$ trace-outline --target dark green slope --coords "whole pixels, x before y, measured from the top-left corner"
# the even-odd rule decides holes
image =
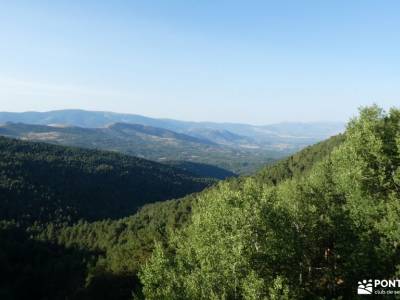
[[[287,158],[278,161],[264,168],[254,176],[252,176],[265,183],[272,184],[276,184],[286,179],[301,175],[312,169],[313,165],[331,153],[334,148],[341,144],[344,140],[344,135],[340,134],[311,146],[309,146]]]
[[[308,147],[287,158],[278,161],[264,168],[252,177],[267,184],[275,184],[287,179],[305,174],[318,162],[327,156],[338,146],[344,141],[345,137],[344,135],[336,135],[324,141]],[[164,202],[144,206],[137,214],[151,214],[151,211],[162,211],[166,210],[171,212],[178,220],[186,220],[187,218],[181,215],[185,213],[190,213],[190,202],[195,201],[195,195],[191,195],[182,199],[169,201],[176,202],[175,206],[170,203]],[[229,181],[232,188],[240,188],[240,183],[243,177],[233,177],[224,181]],[[165,220],[165,224],[171,224],[171,216],[169,222]]]
[[[91,253],[98,253],[90,255],[96,262],[97,267],[91,271],[92,285],[97,287],[86,292],[93,297],[98,297],[102,288],[95,282],[109,279],[104,283],[109,286],[108,291],[114,296],[105,299],[130,299],[130,293],[126,294],[126,289],[135,289],[135,292],[140,293],[140,284],[137,278],[137,273],[151,254],[156,240],[164,244],[168,242],[169,231],[189,225],[193,206],[197,199],[197,194],[193,194],[180,199],[166,201],[145,205],[134,215],[123,219],[111,221],[87,222],[61,228],[57,230],[48,227],[41,231],[40,238],[68,248],[83,249]],[[344,136],[335,136],[325,141],[309,147],[289,157],[267,167],[252,177],[269,184],[274,184],[294,176],[299,176],[311,169],[314,164],[320,161],[344,140]],[[245,177],[227,179],[231,189],[242,189],[241,180]],[[207,193],[212,187],[199,194]]]
[[[327,156],[338,146],[345,140],[344,135],[337,135],[317,144],[310,146],[287,158],[280,160],[275,163],[265,167],[262,171],[252,176],[254,178],[267,184],[275,184],[287,179],[305,174],[318,162]],[[133,220],[140,223],[144,220],[148,220],[149,224],[153,224],[150,228],[156,229],[163,232],[162,237],[166,234],[167,228],[183,226],[189,218],[191,212],[192,204],[196,199],[196,193],[180,199],[155,203],[146,205],[140,209],[130,222]],[[241,182],[244,177],[232,177],[224,181],[229,182],[232,189],[241,188]],[[204,193],[215,187],[211,187],[201,192]]]
[[[132,290],[139,295],[141,290],[136,274],[153,250],[155,241],[167,243],[169,231],[188,225],[193,205],[197,200],[196,193],[180,199],[164,201],[145,205],[134,215],[117,220],[104,220],[93,222],[78,222],[71,226],[60,226],[50,223],[43,227],[34,226],[29,230],[31,238],[22,232],[14,243],[10,235],[20,231],[13,226],[9,226],[4,228],[4,245],[8,245],[3,251],[4,260],[0,262],[0,266],[5,269],[9,281],[5,281],[4,292],[14,296],[25,295],[23,291],[32,295],[34,299],[50,298],[55,299],[64,299],[66,295],[71,299],[132,299]],[[267,167],[255,176],[269,184],[280,181],[310,169],[312,165],[330,153],[335,145],[341,142],[342,137],[335,137],[326,141],[308,148],[291,157]],[[31,149],[23,152],[33,154],[31,146],[57,149],[60,156],[63,151],[83,151],[78,149],[48,146],[37,144],[17,142],[12,140],[0,139],[3,145],[6,141],[15,147]],[[241,188],[241,178],[229,178],[232,189]],[[91,151],[82,152],[95,153],[126,159],[127,157],[110,153]],[[49,274],[54,279],[49,282],[41,279]],[[58,268],[55,272],[50,267],[57,261]],[[22,265],[29,266],[31,271],[26,272]],[[60,159],[57,155],[53,155],[51,161]],[[90,163],[78,160],[84,167]],[[71,159],[69,165],[73,165],[75,160]],[[24,282],[19,282],[17,278],[23,278]],[[27,251],[32,246],[34,251]],[[11,259],[16,260],[10,264]],[[48,259],[42,258],[48,255]]]
[[[186,223],[191,212],[192,204],[196,199],[197,194],[196,193],[186,196],[180,199],[158,202],[145,205],[133,216],[113,222],[136,224],[131,227],[135,231],[140,228],[149,232],[153,231],[152,236],[155,234],[160,238],[164,238],[167,233],[167,228],[180,227]],[[268,184],[273,184],[292,177],[294,175],[301,176],[302,172],[307,172],[316,163],[328,155],[337,146],[344,140],[344,135],[339,135],[305,149],[288,158],[281,160],[276,163],[266,167],[259,173],[253,176],[255,179],[263,180]],[[232,177],[224,181],[229,182],[232,189],[241,187],[241,177],[236,178]],[[205,193],[207,190],[215,188],[212,186],[199,193]],[[126,227],[125,230],[130,230]]]
[[[164,163],[172,166],[189,172],[197,175],[201,177],[209,177],[223,180],[224,179],[237,176],[236,174],[232,172],[222,168],[212,165],[202,163],[198,163],[187,161],[168,161]]]
[[[31,233],[28,232],[14,223],[0,221],[0,299],[5,300],[30,299],[83,299],[74,295],[79,295],[80,291],[83,287],[87,271],[87,267],[93,259],[94,255],[88,251],[64,247],[51,242],[32,239]]]
[[[213,181],[207,179],[203,179],[182,170],[142,159],[110,152],[90,150],[19,141],[6,138],[0,138],[0,219],[14,219],[21,221],[75,220],[79,219],[94,220],[108,218],[118,218],[134,213],[137,208],[147,203],[180,197],[201,190]]]
[[[360,117],[351,119],[345,134],[303,151],[267,169],[258,177],[261,181],[250,178],[232,184],[222,182],[197,197],[191,219],[183,229],[175,232],[165,245],[157,246],[150,260],[143,265],[139,277],[143,284],[143,292],[147,299],[199,299],[203,298],[234,299],[262,298],[275,299],[358,299],[356,288],[357,282],[367,274],[372,278],[396,278],[399,274],[400,199],[400,146],[398,137],[400,133],[400,110],[393,108],[387,113],[376,106],[360,109]]]

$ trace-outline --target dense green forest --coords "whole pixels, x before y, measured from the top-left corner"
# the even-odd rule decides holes
[[[1,287],[2,294],[4,299],[16,299],[25,298],[30,294],[36,299],[61,299],[67,295],[73,299],[132,299],[132,291],[141,296],[141,285],[137,275],[142,265],[150,256],[154,248],[155,241],[167,244],[169,232],[185,226],[190,219],[192,208],[198,196],[192,195],[181,199],[160,202],[153,204],[146,205],[133,216],[115,221],[109,220],[94,222],[81,221],[71,226],[66,226],[57,222],[52,222],[45,224],[33,224],[26,229],[22,226],[13,222],[5,222],[2,227],[2,265],[6,271],[4,283]],[[242,178],[230,179],[233,186],[239,184]],[[45,145],[17,142],[26,146],[34,145],[43,147]],[[49,275],[55,280],[50,282],[42,278]],[[59,262],[57,270],[52,270],[55,261]],[[279,178],[287,177],[287,172],[283,172]],[[3,139],[8,142],[17,143],[16,141]],[[52,149],[66,149],[60,147],[56,148],[48,146]]]
[[[93,222],[91,218],[69,224],[56,221],[37,223],[33,218],[23,224],[17,220],[2,221],[0,229],[0,266],[4,271],[0,283],[0,299],[261,299],[356,299],[357,281],[366,278],[395,278],[400,268],[399,249],[400,231],[398,225],[400,218],[400,111],[394,109],[387,113],[376,107],[361,109],[360,116],[350,122],[344,134],[308,148],[249,177],[232,178],[218,183],[202,191],[177,200],[171,200],[145,205],[134,215],[116,220],[106,219]],[[3,203],[11,203],[3,196]]]
[[[39,143],[24,142],[0,137],[0,219],[11,220],[29,224],[34,222],[59,221],[69,222],[81,219],[93,221],[108,218],[118,218],[130,215],[145,204],[158,201],[180,197],[203,189],[214,182],[213,180],[196,176],[188,172],[168,166],[133,157],[115,153],[57,146]]]
[[[222,168],[212,165],[202,163],[198,163],[187,161],[174,161],[170,161],[164,162],[165,164],[173,166],[173,167],[181,169],[196,175],[203,177],[209,177],[217,179],[226,179],[230,177],[234,177],[238,175],[232,172]]]
[[[357,282],[365,278],[392,278],[399,275],[400,261],[399,251],[400,189],[400,111],[394,109],[387,113],[375,107],[362,110],[359,118],[349,123],[343,142],[334,150],[302,176],[295,176],[276,185],[262,184],[251,178],[243,180],[239,186],[224,182],[199,196],[188,225],[170,235],[167,245],[157,244],[151,258],[144,266],[139,275],[146,299],[318,299],[322,298],[347,299],[356,298]]]
[[[344,135],[340,134],[332,137],[324,141],[311,146],[309,146],[285,159],[283,159],[273,164],[267,166],[260,171],[253,177],[265,183],[272,184],[276,184],[286,179],[305,175],[313,167],[315,163],[323,159],[330,154],[330,152],[344,141]]]

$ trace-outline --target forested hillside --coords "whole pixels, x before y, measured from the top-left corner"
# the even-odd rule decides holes
[[[20,296],[31,294],[43,297],[61,298],[67,294],[74,299],[131,299],[132,289],[139,297],[141,293],[141,284],[137,276],[139,271],[154,249],[154,242],[158,241],[164,245],[168,243],[170,232],[182,227],[189,222],[193,206],[197,200],[197,196],[193,195],[182,199],[161,202],[144,206],[138,213],[130,217],[114,221],[80,222],[72,226],[61,225],[57,222],[52,222],[45,225],[30,226],[26,234],[24,229],[12,223],[4,224],[2,230],[3,234],[4,254],[3,266],[9,272],[3,289],[10,294]],[[15,276],[24,278],[24,288],[18,284],[10,287],[11,281],[16,280]],[[59,261],[60,266],[56,274],[51,273],[50,269],[55,260]],[[232,188],[239,187],[243,178],[229,180]],[[188,170],[192,167],[189,163],[173,162]],[[288,170],[280,168],[283,174],[275,176],[282,178],[289,174]],[[55,280],[48,283],[42,279],[49,274]],[[24,264],[16,265],[9,262],[22,260]],[[32,271],[28,272],[23,271],[26,266],[30,266]],[[39,274],[38,258],[42,266]],[[12,235],[17,236],[16,240],[10,241]],[[28,247],[34,247],[35,251],[28,251]],[[32,277],[38,278],[31,285]],[[224,176],[223,172],[216,170],[219,175]],[[62,290],[60,281],[64,281]],[[316,151],[310,151],[311,156]],[[33,235],[35,239],[28,238]],[[26,143],[19,144],[32,145]]]
[[[284,180],[298,176],[303,175],[309,171],[315,164],[323,159],[331,153],[334,148],[341,144],[344,140],[344,135],[340,135],[334,136],[324,141],[308,147],[292,155],[285,159],[280,160],[273,164],[267,166],[257,173],[254,177],[264,183],[272,184],[276,184]]]
[[[0,295],[8,299],[30,294],[35,299],[143,299],[356,299],[357,282],[364,278],[396,278],[400,266],[398,242],[400,234],[397,224],[400,220],[400,143],[400,110],[382,112],[377,106],[361,110],[360,117],[351,121],[345,134],[308,148],[250,177],[230,178],[201,192],[183,198],[146,205],[133,216],[116,220],[84,221],[68,226],[59,223],[33,224],[26,229],[13,222],[3,222],[0,232],[1,248],[0,263],[6,278],[0,285]],[[43,278],[48,274],[53,278],[49,282],[33,278]],[[56,260],[58,269],[52,268]]]
[[[190,193],[198,191],[211,184],[213,180],[196,176],[188,172],[168,166],[133,157],[115,153],[57,146],[39,143],[24,142],[0,137],[0,218],[4,220],[15,220],[19,222],[31,224],[35,221],[75,221],[79,219],[94,220],[109,218],[118,218],[132,214],[144,204],[183,196]]]
[[[209,177],[217,179],[224,179],[237,176],[237,174],[222,168],[213,165],[198,163],[187,161],[179,161],[173,160],[175,161],[167,161],[163,163],[184,170],[202,177]]]
[[[166,246],[171,232],[186,225],[190,219],[192,208],[197,200],[197,196],[193,195],[177,200],[165,201],[147,205],[140,209],[134,216],[114,221],[109,220],[94,222],[80,222],[71,226],[66,226],[54,221],[44,225],[30,225],[26,232],[25,228],[13,223],[3,223],[0,236],[3,246],[1,250],[3,259],[0,263],[5,271],[3,284],[0,288],[0,295],[8,295],[9,297],[24,298],[32,294],[34,299],[50,298],[55,299],[61,299],[67,295],[73,299],[131,299],[132,291],[141,296],[141,284],[137,276],[139,271],[154,249],[154,242],[157,241]],[[4,146],[8,143],[17,145],[31,146],[27,152],[33,155],[35,147],[52,149],[82,151],[77,149],[48,146],[41,144],[25,143],[7,139],[2,139]],[[237,187],[243,178],[230,179],[232,188]],[[187,163],[173,162],[190,171],[191,165]],[[59,266],[57,270],[51,270],[56,260]],[[213,170],[217,174],[224,176],[224,172]],[[53,280],[44,280],[45,276],[50,276]],[[91,151],[89,153],[103,153],[105,152]],[[31,269],[28,273],[25,268]]]
[[[188,225],[170,234],[167,245],[158,244],[150,260],[143,266],[140,277],[146,299],[357,299],[356,289],[359,281],[365,278],[395,278],[399,276],[400,260],[399,235],[400,205],[400,110],[393,109],[388,114],[376,107],[362,109],[360,118],[351,121],[340,145],[301,176],[295,176],[276,185],[263,183],[252,178],[242,180],[240,185],[224,182],[198,196]]]

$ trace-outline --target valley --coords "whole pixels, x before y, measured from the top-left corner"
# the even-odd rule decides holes
[[[59,0],[55,1],[1,1],[0,17],[0,300],[400,300],[400,68],[399,1],[76,1]]]
[[[233,299],[235,294],[268,295],[282,299],[326,298],[341,296],[353,300],[353,281],[372,268],[383,274],[395,274],[395,269],[399,264],[396,247],[398,212],[398,157],[399,111],[382,112],[377,106],[362,109],[358,118],[349,122],[346,132],[307,147],[285,158],[269,164],[249,176],[232,176],[222,169],[202,165],[204,177],[194,173],[199,171],[199,165],[180,161],[163,164],[111,151],[88,149],[31,141],[0,137],[0,243],[0,262],[5,280],[0,283],[0,294],[20,299],[32,295],[38,299],[181,299],[202,299],[206,298]],[[188,137],[168,131],[125,125],[117,125],[118,130],[151,133],[164,138],[184,139],[200,144],[198,137]],[[7,123],[8,134],[34,126]],[[39,132],[46,132],[52,126],[36,125]],[[77,127],[64,127],[65,135]],[[331,277],[333,270],[341,281]],[[371,239],[377,251],[371,249]],[[300,274],[304,281],[298,282]],[[369,233],[365,228],[374,228]],[[341,259],[349,256],[350,261]]]
[[[62,145],[104,150],[114,151],[167,164],[171,161],[180,161],[187,164],[191,163],[191,170],[196,173],[194,166],[198,163],[203,175],[205,169],[201,165],[214,166],[235,174],[249,174],[256,171],[266,164],[290,154],[308,145],[315,143],[343,131],[343,124],[337,123],[293,124],[287,123],[265,126],[257,126],[242,124],[198,122],[188,122],[164,119],[157,119],[136,115],[130,115],[105,112],[96,112],[76,110],[63,110],[65,111],[13,113],[0,112],[0,135],[32,141],[38,141]],[[213,177],[213,173],[209,173],[209,177]]]

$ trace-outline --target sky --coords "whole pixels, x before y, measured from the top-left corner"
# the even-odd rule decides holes
[[[75,1],[37,1],[0,0],[0,111],[42,111],[71,108],[140,114],[148,116],[198,121],[237,122],[256,124],[266,124],[285,121],[345,121],[356,114],[358,107],[375,103],[386,109],[400,104],[400,1],[306,1],[243,1],[194,0],[136,1]]]

